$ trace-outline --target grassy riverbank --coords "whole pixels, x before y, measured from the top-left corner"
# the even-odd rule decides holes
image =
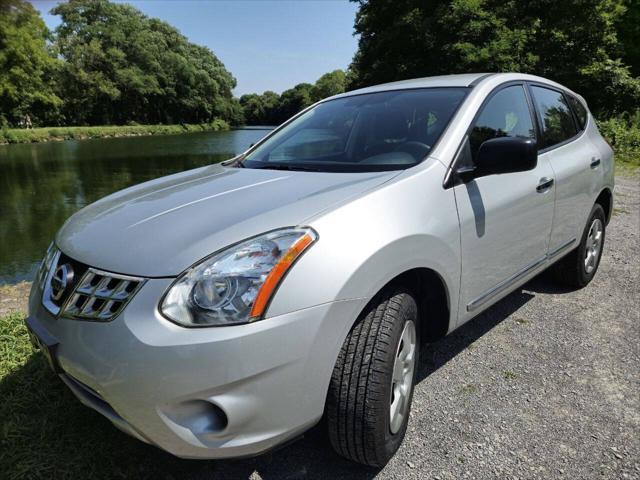
[[[30,129],[0,129],[0,144],[33,143],[62,140],[138,136],[179,134],[184,133],[219,131],[229,130],[230,126],[225,120],[217,119],[210,123],[204,124],[147,125],[72,127],[46,127]],[[628,118],[622,117],[615,117],[598,123],[600,130],[607,140],[614,147],[617,167],[622,170],[637,171],[640,167],[640,112]]]
[[[79,139],[137,136],[152,135],[160,135],[216,131],[224,131],[230,128],[227,121],[216,119],[210,123],[200,124],[154,125],[95,126],[85,127],[48,127],[29,129],[0,129],[0,144],[30,143]]]

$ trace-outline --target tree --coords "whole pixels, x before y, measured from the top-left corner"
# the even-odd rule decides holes
[[[286,90],[280,95],[279,116],[279,123],[283,122],[305,108],[314,103],[312,99],[312,92],[313,86],[308,83],[302,83],[295,86],[291,89]]]
[[[616,24],[625,10],[622,0],[483,0],[435,0],[428,2],[417,0],[353,0],[360,4],[355,23],[355,32],[360,35],[358,50],[351,66],[355,78],[353,86],[361,86],[408,78],[441,74],[492,71],[517,71],[536,74],[556,80],[583,94],[597,113],[608,114],[640,108],[640,80],[631,76],[628,67],[618,60],[621,46],[616,36]]]
[[[0,123],[6,122],[15,125],[28,114],[33,123],[54,122],[61,103],[61,99],[54,93],[54,76],[60,62],[50,53],[47,43],[49,32],[39,15],[32,5],[23,0],[0,0]]]
[[[622,60],[629,65],[631,71],[634,76],[640,76],[640,3],[636,0],[627,0],[625,3],[626,10],[620,17],[617,25],[619,38],[622,44],[623,52]]]
[[[323,75],[318,79],[312,89],[311,94],[314,102],[335,95],[345,92],[347,84],[347,74],[342,70],[338,69]]]
[[[243,110],[245,122],[249,125],[274,125],[279,123],[280,115],[279,117],[280,98],[277,93],[270,91],[265,91],[262,95],[256,94],[246,94],[240,97],[240,104]]]
[[[107,0],[72,0],[56,6],[51,13],[61,16],[62,23],[56,30],[56,46],[66,62],[61,74],[60,91],[64,94],[66,119],[73,124],[120,124],[132,121],[147,123],[203,123],[217,117],[232,121],[239,119],[240,107],[232,98],[232,90],[235,86],[235,80],[222,63],[208,48],[192,44],[172,26],[157,19],[149,18],[130,5],[112,3]]]

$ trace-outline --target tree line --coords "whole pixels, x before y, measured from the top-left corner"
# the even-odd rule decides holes
[[[640,4],[637,0],[442,0],[350,0],[359,4],[354,30],[359,37],[359,47],[351,65],[352,88],[402,79],[445,74],[475,72],[505,72],[514,71],[539,75],[559,82],[583,95],[594,112],[601,117],[633,112],[640,108]]]
[[[241,96],[239,101],[243,109],[244,119],[248,125],[278,125],[308,106],[327,97],[345,92],[348,85],[347,74],[342,70],[336,70],[321,76],[315,84],[301,83],[285,91],[280,95],[272,91],[267,91],[262,94],[246,94]]]
[[[350,0],[359,4],[354,27],[359,39],[358,49],[349,68],[326,73],[315,84],[301,83],[279,94],[270,91],[233,97],[236,80],[210,49],[191,43],[170,24],[146,16],[134,7],[105,0],[75,0],[58,4],[51,12],[61,17],[61,24],[51,33],[37,12],[27,0],[0,0],[0,125],[16,126],[27,116],[37,125],[92,125],[146,123],[207,123],[219,118],[231,124],[278,124],[319,99],[356,88],[401,79],[452,73],[517,71],[542,75],[564,84],[585,96],[593,112],[602,118],[623,114],[633,119],[640,106],[640,3],[636,0],[430,0]]]
[[[231,93],[237,82],[219,59],[207,48],[193,44],[168,23],[146,16],[130,5],[112,3],[107,0],[75,0],[57,5],[51,12],[61,17],[61,23],[52,33],[48,30],[36,9],[25,0],[0,0],[0,122],[5,125],[16,125],[28,118],[35,125],[94,125],[140,123],[205,123],[217,118],[233,123],[242,123],[242,107]]]

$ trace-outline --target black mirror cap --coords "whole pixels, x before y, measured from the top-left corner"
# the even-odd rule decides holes
[[[537,144],[535,139],[518,137],[499,137],[490,139],[482,143],[479,148],[475,164],[475,177],[485,176],[495,174],[513,173],[533,170],[537,165]]]

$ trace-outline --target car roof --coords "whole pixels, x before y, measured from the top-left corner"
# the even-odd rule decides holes
[[[569,91],[567,88],[557,83],[545,78],[528,74],[514,73],[476,73],[460,74],[426,77],[392,82],[359,89],[343,93],[329,98],[333,99],[369,93],[397,90],[420,88],[449,87],[469,87],[477,85],[482,82],[489,81],[495,85],[508,81],[521,80],[525,80],[542,83]]]
[[[403,80],[376,85],[351,91],[331,97],[332,98],[384,91],[418,88],[441,87],[468,87],[484,77],[494,75],[489,73],[470,73],[468,74],[461,74],[437,76]]]

